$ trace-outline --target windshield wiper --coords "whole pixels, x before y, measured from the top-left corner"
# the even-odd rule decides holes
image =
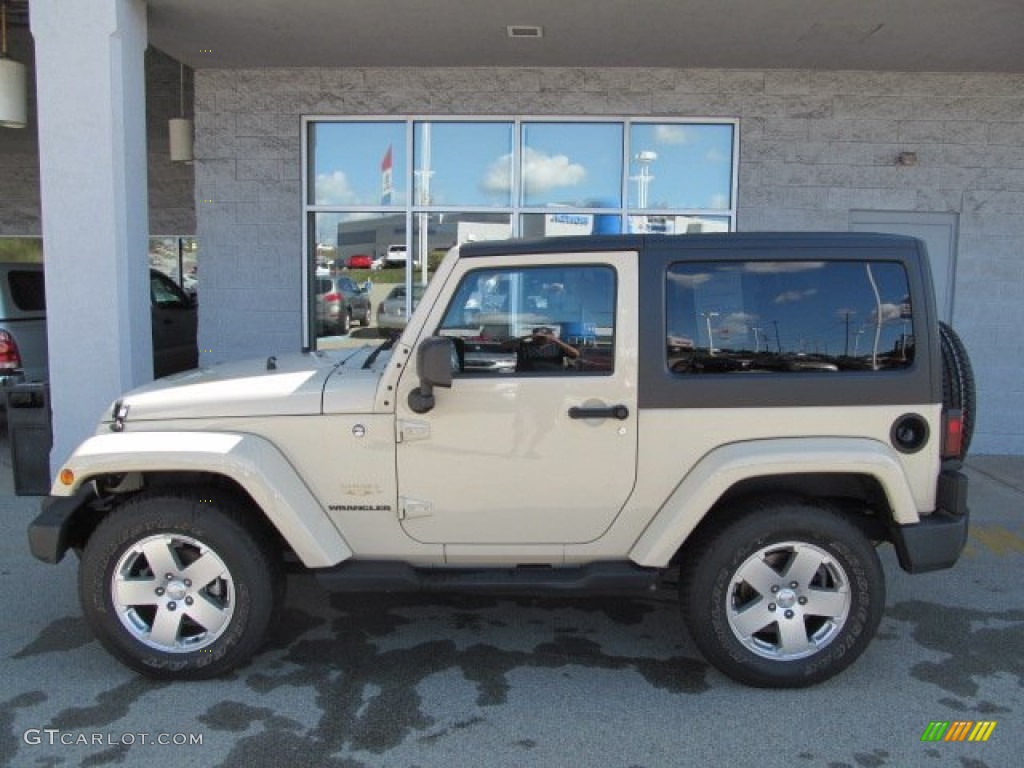
[[[362,367],[364,370],[370,368],[381,353],[391,349],[397,340],[397,336],[391,335],[371,353],[367,358]]]

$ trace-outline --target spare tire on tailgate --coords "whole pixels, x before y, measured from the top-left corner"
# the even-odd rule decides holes
[[[973,433],[976,417],[976,389],[974,375],[966,349],[958,335],[948,324],[940,322],[939,326],[942,357],[943,410],[958,410],[962,412],[962,442],[960,454],[957,458],[962,459],[966,457]]]

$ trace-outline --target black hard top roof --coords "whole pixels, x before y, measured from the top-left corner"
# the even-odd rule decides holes
[[[916,251],[920,243],[917,239],[902,235],[862,233],[858,232],[805,232],[743,232],[678,235],[639,235],[635,234],[575,236],[491,241],[464,244],[460,250],[460,258],[468,258],[500,255],[578,253],[615,251],[690,250],[767,248],[776,251],[787,247],[798,248],[816,247],[821,248],[895,248]]]

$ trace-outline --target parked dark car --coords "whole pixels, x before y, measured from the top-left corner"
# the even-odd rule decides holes
[[[45,381],[48,377],[48,363],[44,269],[40,263],[0,263],[0,385],[22,381]],[[198,366],[196,303],[168,276],[156,270],[150,269],[150,289],[154,377],[159,378]]]
[[[152,331],[154,362],[154,377],[159,378],[175,373],[196,368],[198,364],[197,329],[197,313],[195,299],[184,292],[173,279],[155,269],[150,269],[150,288],[152,311]]]

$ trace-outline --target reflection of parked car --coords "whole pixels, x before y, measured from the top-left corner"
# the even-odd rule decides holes
[[[408,260],[408,250],[406,244],[394,244],[389,246],[383,260],[383,267],[401,267],[405,266]],[[419,261],[414,261],[415,265]]]
[[[378,307],[377,312],[377,323],[379,335],[385,337],[398,334],[404,329],[408,319],[406,312],[406,285],[396,285]],[[412,306],[414,310],[422,297],[425,287],[417,283],[413,288],[413,299]]]
[[[370,269],[372,266],[372,259],[369,255],[363,254],[356,254],[349,257],[346,263],[347,267],[351,269]]]
[[[348,323],[357,322],[364,327],[369,325],[371,316],[371,303],[369,297],[368,290],[347,276],[339,276],[332,279],[335,291],[343,295],[347,308]]]
[[[335,283],[336,278],[324,277],[316,277],[315,313],[316,317],[316,331],[318,336],[331,335],[345,335],[348,331],[350,318],[345,295],[336,288]]]
[[[0,383],[13,383],[20,380],[41,381],[48,379],[44,276],[43,264],[0,264]],[[157,270],[150,269],[150,290],[154,376],[158,378],[198,366],[197,334],[197,317],[195,301],[183,292],[174,280]]]

